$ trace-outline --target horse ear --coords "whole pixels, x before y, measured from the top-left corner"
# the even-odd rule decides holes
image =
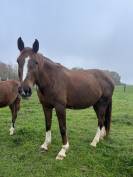
[[[24,43],[22,39],[21,38],[20,36],[17,41],[18,48],[21,52],[24,48]]]
[[[35,41],[33,44],[32,50],[36,53],[38,52],[39,48],[39,42],[36,38]]]

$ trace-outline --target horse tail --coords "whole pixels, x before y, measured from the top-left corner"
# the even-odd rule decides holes
[[[112,99],[111,99],[107,107],[105,114],[105,120],[104,124],[106,131],[106,135],[108,135],[110,130],[111,123],[111,119],[112,107]]]

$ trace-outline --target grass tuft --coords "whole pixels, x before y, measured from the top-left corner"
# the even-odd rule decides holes
[[[90,144],[96,132],[97,126],[97,118],[92,108],[81,110],[67,110],[67,129],[69,137],[70,149],[65,160],[61,161],[54,160],[61,147],[61,137],[59,131],[55,110],[53,114],[52,137],[52,143],[48,152],[41,152],[40,145],[44,142],[45,128],[43,112],[35,91],[33,95],[29,100],[22,100],[21,107],[16,123],[16,132],[14,136],[9,136],[9,131],[11,120],[11,115],[9,109],[7,108],[0,109],[0,121],[1,119],[0,128],[0,177],[46,177],[85,177],[133,177],[133,87],[127,86],[125,94],[122,86],[116,87],[113,99],[113,109],[111,130],[109,136],[98,144],[96,148],[91,147]]]

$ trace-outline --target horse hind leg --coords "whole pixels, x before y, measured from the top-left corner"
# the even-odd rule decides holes
[[[98,118],[98,126],[96,134],[91,144],[92,146],[96,147],[97,144],[100,140],[101,139],[105,138],[103,137],[106,136],[106,130],[104,122],[105,124],[105,117],[107,106],[107,100],[105,98],[101,98],[94,106],[94,109]]]
[[[112,106],[112,97],[109,101],[106,111],[105,116],[104,126],[105,126],[106,135],[108,135],[110,130],[111,120]]]
[[[9,131],[10,131],[10,135],[13,135],[15,131],[15,123],[17,116],[17,114],[20,108],[20,97],[18,96],[15,100],[9,107],[11,111],[12,115],[12,122],[11,127]]]
[[[100,139],[102,139],[109,134],[111,122],[111,118],[112,108],[112,98],[107,100],[105,105],[104,106],[104,111],[103,109],[104,113],[104,117],[103,119],[104,121],[104,125],[102,127],[100,135]]]
[[[66,127],[66,111],[64,106],[60,105],[59,105],[55,108],[56,110],[56,112],[58,120],[60,131],[61,136],[62,138],[62,142],[63,144],[61,149],[56,157],[56,160],[63,160],[66,156],[67,151],[68,153],[69,148],[69,144],[67,136]]]

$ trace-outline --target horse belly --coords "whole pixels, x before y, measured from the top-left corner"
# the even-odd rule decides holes
[[[0,102],[0,108],[1,108],[5,107],[9,104],[5,102]]]
[[[0,94],[0,107],[4,107],[8,105],[9,103],[6,95],[4,94]]]
[[[78,109],[80,109],[87,108],[94,105],[98,100],[100,98],[100,94],[92,94],[83,92],[81,93],[79,95],[79,93],[71,95],[71,98],[68,99],[67,104],[67,108]]]
[[[13,102],[14,98],[14,94],[13,94],[9,92],[10,93],[4,93],[0,94],[0,107],[4,107],[9,105]]]

